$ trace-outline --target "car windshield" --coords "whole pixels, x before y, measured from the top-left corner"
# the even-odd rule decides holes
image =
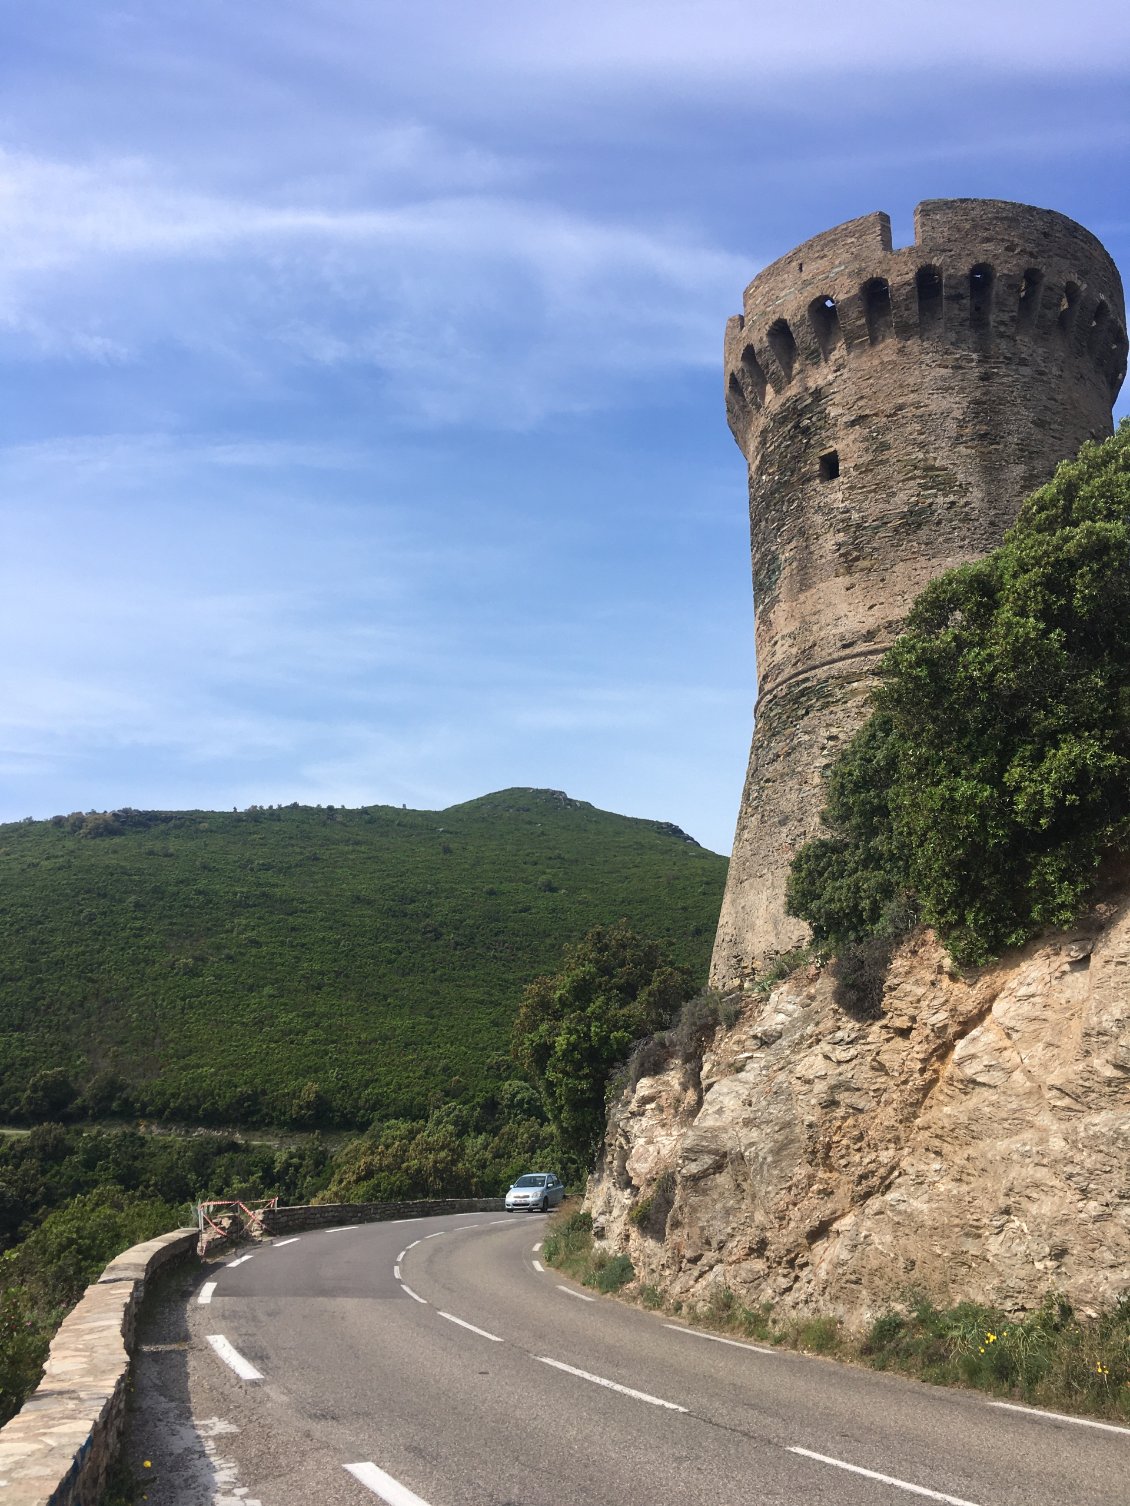
[[[545,1177],[542,1175],[526,1175],[519,1178],[514,1185],[517,1188],[524,1188],[539,1187],[545,1185]]]

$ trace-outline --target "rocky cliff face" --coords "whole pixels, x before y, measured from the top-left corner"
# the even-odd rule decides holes
[[[828,973],[801,970],[766,996],[742,995],[735,1025],[718,1031],[702,1062],[700,1089],[694,1067],[674,1061],[626,1091],[612,1114],[604,1160],[590,1183],[588,1205],[608,1246],[629,1252],[641,1279],[692,1303],[727,1285],[750,1307],[771,1301],[781,1313],[835,1315],[857,1328],[916,1289],[947,1305],[968,1298],[1019,1311],[1036,1306],[1048,1290],[1061,1291],[1082,1312],[1107,1307],[1130,1291],[1130,888],[1090,911],[1073,932],[1047,939],[1004,962],[963,979],[929,932],[908,942],[891,963],[880,1018],[859,1022],[836,1007]]]

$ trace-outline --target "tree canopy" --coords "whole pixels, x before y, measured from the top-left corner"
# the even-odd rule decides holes
[[[984,559],[940,576],[920,595],[901,635],[883,661],[872,715],[829,772],[823,821],[829,833],[803,846],[792,866],[788,892],[790,912],[809,922],[817,943],[830,949],[900,930],[912,915],[936,927],[958,960],[978,964],[1050,926],[1070,925],[1086,898],[1104,854],[1125,847],[1130,831],[1130,424],[1124,422],[1111,440],[1088,444],[1027,500],[1000,547]]]
[[[604,1134],[606,1119],[605,1088],[612,1069],[626,1058],[632,1042],[667,1025],[680,1005],[694,991],[689,970],[671,964],[659,942],[643,939],[622,923],[614,927],[598,926],[565,951],[562,968],[556,975],[538,977],[524,990],[514,1030],[514,1057],[536,1086],[563,1147],[584,1166],[590,1166]]]

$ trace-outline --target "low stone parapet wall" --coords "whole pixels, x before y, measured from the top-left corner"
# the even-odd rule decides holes
[[[333,1204],[280,1207],[262,1211],[263,1231],[270,1236],[332,1226],[465,1213],[505,1211],[504,1198],[460,1198],[397,1202]]]
[[[172,1259],[196,1254],[197,1230],[181,1229],[135,1246],[115,1258],[65,1319],[53,1339],[42,1380],[21,1411],[0,1430],[0,1501],[5,1506],[97,1506],[117,1454],[125,1416],[129,1369],[137,1310],[147,1278]]]

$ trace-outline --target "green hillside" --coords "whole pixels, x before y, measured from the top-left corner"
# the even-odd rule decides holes
[[[130,1113],[204,1122],[357,1124],[397,1116],[420,1117],[440,1099],[486,1100],[513,1070],[504,1058],[519,994],[531,977],[558,966],[562,947],[598,923],[625,918],[637,931],[666,941],[674,958],[704,976],[725,878],[726,860],[699,847],[670,825],[612,815],[553,791],[511,789],[438,812],[292,807],[227,813],[127,811],[0,825],[0,1118]]]

